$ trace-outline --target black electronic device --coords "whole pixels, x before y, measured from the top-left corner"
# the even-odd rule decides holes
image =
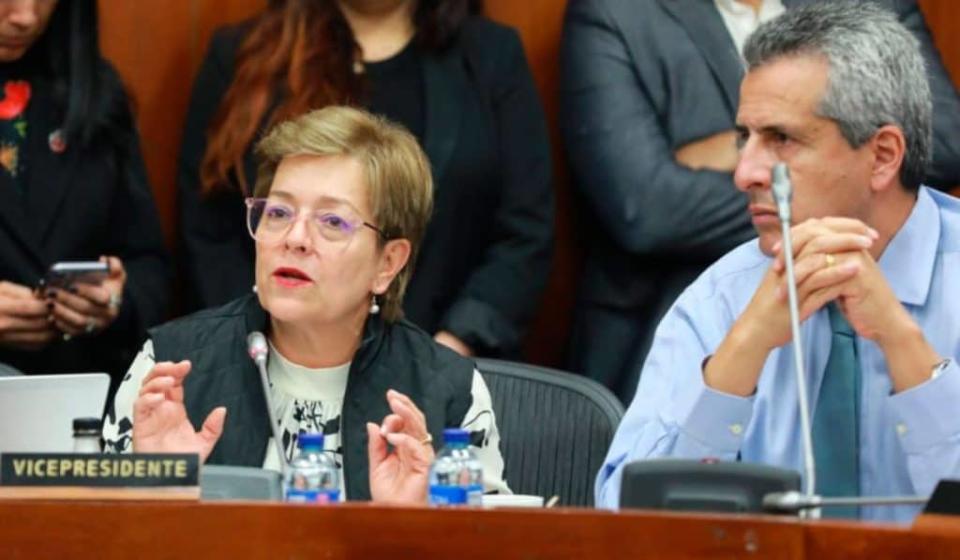
[[[663,509],[685,511],[700,511],[738,513],[758,513],[764,511],[763,502],[764,496],[773,493],[799,490],[801,481],[799,472],[758,464],[706,460],[652,459],[630,463],[624,467],[620,500],[620,508]]]
[[[945,479],[939,481],[927,503],[923,512],[927,514],[956,515],[960,515],[960,480],[949,480]]]
[[[275,471],[253,467],[226,465],[204,465],[200,471],[201,498],[206,501],[236,500],[281,501],[283,497],[281,475]]]
[[[109,264],[101,261],[63,261],[52,264],[41,283],[41,288],[53,288],[68,289],[78,283],[97,285],[109,276]]]

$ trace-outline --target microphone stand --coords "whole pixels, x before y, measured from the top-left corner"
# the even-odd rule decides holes
[[[286,459],[283,444],[280,437],[279,428],[273,406],[266,367],[268,352],[265,336],[257,330],[249,334],[247,340],[249,354],[257,366],[261,382],[271,430],[278,457],[281,475],[285,479],[289,465]]]
[[[908,505],[925,505],[929,499],[921,496],[837,497],[824,497],[817,495],[809,495],[794,491],[779,493],[772,493],[764,496],[762,503],[764,510],[773,512],[788,513],[795,513],[818,509],[822,507],[839,506],[883,506]]]
[[[786,268],[790,318],[793,346],[802,439],[805,486],[805,496],[810,499],[815,498],[815,465],[804,361],[800,326],[798,300],[794,267],[792,242],[790,232],[792,187],[786,165],[781,162],[774,165],[772,188],[777,205],[782,231],[782,251]],[[819,517],[819,510],[804,511],[814,518]]]

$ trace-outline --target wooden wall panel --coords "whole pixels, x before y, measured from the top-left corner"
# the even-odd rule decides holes
[[[517,28],[521,35],[549,122],[553,156],[556,199],[556,240],[553,266],[544,299],[527,341],[526,352],[528,359],[536,363],[562,367],[571,322],[573,305],[582,252],[573,227],[570,183],[558,128],[559,101],[558,96],[559,62],[559,46],[565,2],[558,0],[486,0],[486,11],[491,18]]]
[[[199,67],[212,31],[220,25],[248,17],[266,4],[264,0],[99,0],[101,22],[101,43],[105,56],[113,62],[123,77],[133,97],[141,133],[144,154],[168,243],[173,246],[175,219],[175,172],[182,127],[194,75]]]
[[[107,57],[114,62],[129,87],[136,104],[148,169],[168,240],[173,241],[175,222],[175,170],[182,125],[192,80],[201,61],[212,31],[220,25],[245,19],[265,5],[267,0],[99,0],[101,11],[101,43]],[[570,188],[557,129],[558,46],[565,4],[564,0],[487,0],[487,12],[492,18],[516,27],[521,34],[550,123],[555,161],[557,200],[557,240],[555,261],[544,304],[536,320],[527,345],[528,359],[538,363],[560,366],[569,329],[580,251],[572,225]],[[955,0],[920,0],[935,39],[955,81],[960,83],[960,4]]]
[[[183,70],[187,65],[188,50],[184,48],[190,25],[190,2],[171,2],[166,4],[163,17],[159,17],[160,3],[149,1],[101,0],[101,41],[105,54],[119,70],[132,94],[142,138],[143,151],[167,238],[171,239],[173,232],[173,180],[180,133],[176,123],[182,122],[186,104],[190,78]]]

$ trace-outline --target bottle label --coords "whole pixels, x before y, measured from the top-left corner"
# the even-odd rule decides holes
[[[308,503],[321,505],[339,503],[340,490],[306,490],[291,488],[286,491],[286,501],[293,503]]]
[[[429,491],[429,503],[432,505],[467,505],[480,506],[482,502],[483,485],[475,484],[476,485],[461,486],[431,485]]]
[[[467,504],[474,506],[481,506],[482,504],[483,488],[481,484],[474,484],[468,486],[465,488],[467,496]]]
[[[441,485],[431,485],[429,491],[429,501],[431,505],[466,505],[468,501],[467,491],[466,487]]]

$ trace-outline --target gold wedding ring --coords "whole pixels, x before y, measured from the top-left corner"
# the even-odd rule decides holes
[[[428,433],[427,435],[420,440],[420,443],[424,445],[428,445],[432,444],[433,439],[432,434]]]
[[[832,254],[829,254],[829,253],[825,255],[826,267],[829,268],[834,266],[836,262],[836,257]]]

